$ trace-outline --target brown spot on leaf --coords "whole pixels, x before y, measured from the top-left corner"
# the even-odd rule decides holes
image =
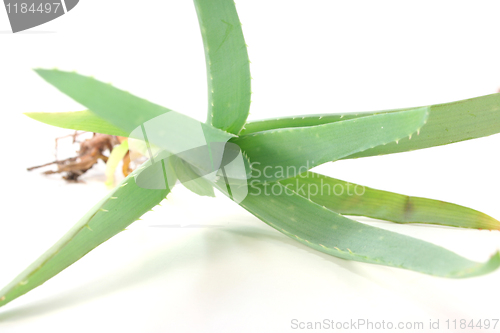
[[[413,211],[413,205],[411,201],[411,197],[410,196],[406,196],[406,199],[404,209],[404,220],[405,222],[409,222]]]

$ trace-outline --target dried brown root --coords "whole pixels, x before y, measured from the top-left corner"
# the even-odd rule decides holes
[[[63,160],[59,160],[38,166],[31,167],[27,169],[28,171],[39,168],[55,164],[58,166],[56,171],[51,170],[44,172],[45,174],[62,173],[67,173],[63,178],[67,180],[75,181],[86,172],[101,159],[106,163],[109,157],[103,154],[106,151],[112,152],[111,151],[115,145],[119,144],[119,140],[116,136],[94,133],[93,137],[80,143],[80,148],[78,152],[78,156]],[[82,134],[76,132],[70,137],[73,137],[73,142],[76,142],[76,136]]]

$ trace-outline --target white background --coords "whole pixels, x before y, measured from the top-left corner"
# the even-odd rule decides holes
[[[39,288],[0,309],[0,332],[168,332],[294,332],[290,320],[308,321],[366,319],[374,321],[405,322],[439,320],[443,332],[446,319],[499,319],[500,271],[481,277],[462,280],[441,279],[403,270],[342,260],[314,251],[282,235],[225,198],[200,198],[178,186],[161,206]],[[206,79],[203,46],[192,1],[82,1],[67,15],[23,33],[11,34],[6,13],[0,8],[0,109],[3,127],[0,132],[2,211],[0,222],[0,285],[5,285],[71,227],[105,192],[103,164],[82,178],[86,183],[68,184],[58,175],[46,177],[39,170],[28,174],[26,167],[52,161],[55,137],[72,133],[30,120],[22,112],[74,111],[85,109],[40,79],[30,68],[58,68],[88,74],[157,103],[204,121],[206,112]],[[251,61],[253,100],[250,119],[290,115],[379,110],[447,102],[494,93],[500,86],[499,1],[417,1],[330,1],[238,0],[237,5]],[[459,203],[500,219],[498,162],[500,135],[402,154],[336,162],[319,167],[318,171],[338,178],[381,189]],[[471,259],[483,262],[500,247],[500,232],[456,229],[415,225],[409,226],[359,219],[364,222],[434,242]],[[192,223],[218,227],[189,228]]]

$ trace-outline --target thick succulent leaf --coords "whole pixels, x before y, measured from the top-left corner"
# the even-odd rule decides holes
[[[372,149],[349,156],[349,158],[363,157],[395,153],[437,146],[492,135],[500,132],[500,94],[494,94],[481,97],[451,103],[435,105],[430,107],[429,119],[427,123],[421,130],[419,136],[412,138],[412,140],[405,139],[400,141],[399,145],[389,144],[384,147],[376,147]]]
[[[312,201],[331,210],[343,215],[363,216],[400,223],[424,223],[466,228],[500,230],[500,222],[485,214],[470,208],[442,201],[404,195],[375,189],[321,175],[310,171],[298,176],[280,181],[280,183],[286,186],[291,190]]]
[[[402,139],[399,144],[393,143],[375,147],[343,158],[356,158],[402,152],[442,145],[492,135],[500,132],[500,93],[488,95],[454,102],[434,105],[429,106],[429,120],[421,130],[419,136],[412,136],[412,140]],[[356,114],[331,114],[308,116],[300,116],[252,122],[245,125],[246,129],[240,135],[246,135],[255,132],[287,127],[293,127],[312,126],[349,119],[390,112],[408,111],[416,108],[409,108],[385,111],[367,112]]]
[[[315,126],[294,128],[278,129],[251,134],[232,139],[248,157],[252,164],[252,177],[253,181],[272,182],[281,179],[292,177],[306,171],[311,168],[329,161],[333,161],[379,145],[383,145],[398,141],[415,133],[427,122],[428,111],[426,107],[409,111],[380,114]]]
[[[65,94],[86,107],[100,118],[129,134],[148,121],[168,113],[178,122],[174,125],[181,131],[186,127],[197,121],[181,114],[133,95],[127,92],[114,87],[110,84],[99,81],[91,77],[84,76],[73,72],[67,72],[55,70],[36,69],[35,71],[44,79]],[[230,134],[206,124],[200,123],[206,137],[212,141],[217,142],[227,140],[235,135]]]
[[[126,136],[147,141],[161,148],[170,153],[175,154],[201,146],[209,147],[209,143],[224,143],[235,136],[209,125],[202,123],[184,115],[155,104],[92,78],[73,73],[56,70],[47,70],[39,69],[35,71],[43,78],[64,93],[86,107],[99,117],[128,133]],[[211,152],[208,148],[196,154],[184,154],[184,158],[191,158],[187,162],[202,168],[206,167],[205,155],[209,156]],[[221,156],[210,156],[212,166],[220,163]]]
[[[106,163],[106,172],[105,170],[106,178],[106,186],[112,188],[114,185],[114,178],[116,169],[120,161],[124,158],[127,153],[129,148],[127,139],[119,145],[114,147]]]
[[[149,120],[168,112],[173,112],[173,111],[133,95],[125,91],[118,89],[107,83],[101,82],[93,78],[84,76],[74,72],[66,72],[57,70],[35,69],[36,73],[59,90],[87,108],[101,118],[121,129],[127,133],[131,132],[140,125]]]
[[[403,109],[399,110],[395,110],[375,112],[350,113],[340,114],[323,114],[303,115],[291,116],[287,117],[266,119],[251,121],[245,124],[245,128],[240,133],[241,136],[263,131],[285,128],[304,127],[321,125],[341,121],[372,115],[396,111],[405,111],[411,109]]]
[[[34,112],[25,114],[31,118],[49,125],[55,126],[68,129],[78,130],[113,135],[122,136],[127,137],[130,133],[123,130],[106,121],[90,111],[86,110],[87,111],[66,112],[50,113]]]
[[[407,269],[431,275],[453,278],[465,278],[485,274],[497,269],[500,265],[500,253],[494,254],[488,262],[482,263],[475,262],[462,257],[444,248],[421,240],[364,224],[350,219],[319,205],[288,189],[283,184],[278,183],[263,185],[253,184],[248,195],[240,205],[254,215],[272,227],[293,239],[314,249],[340,258]]]
[[[208,94],[208,116],[207,123],[230,133],[238,134],[245,123],[249,112],[251,90],[249,62],[247,51],[240,23],[233,0],[216,0],[210,1],[194,0],[204,44],[207,70]]]
[[[169,189],[157,190],[150,190],[142,188],[136,185],[134,177],[137,172],[133,172],[89,211],[73,228],[45,253],[3,289],[0,292],[0,306],[4,305],[48,280],[78,260],[90,251],[105,241],[117,234],[164,199],[170,191]]]

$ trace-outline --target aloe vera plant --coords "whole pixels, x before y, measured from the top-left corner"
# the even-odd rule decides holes
[[[174,111],[147,101],[90,77],[57,70],[35,70],[44,79],[89,110],[67,113],[29,113],[30,118],[59,127],[128,137],[144,142],[150,160],[128,176],[86,214],[63,237],[0,292],[0,307],[45,282],[118,233],[164,199],[178,180],[195,193],[214,197],[214,187],[276,230],[309,247],[340,258],[407,269],[431,275],[454,278],[470,277],[489,273],[500,266],[500,254],[496,253],[485,263],[474,262],[434,244],[357,222],[343,215],[366,216],[399,223],[424,223],[466,228],[500,230],[500,222],[478,211],[446,202],[408,196],[367,188],[362,195],[337,194],[336,189],[357,185],[308,171],[313,167],[332,161],[410,151],[482,137],[500,132],[500,93],[451,103],[403,109],[353,114],[321,114],[247,122],[251,95],[249,62],[241,26],[232,0],[194,0],[205,48],[208,85],[208,114],[206,123],[202,123]],[[115,155],[122,156],[127,146],[118,146]]]

